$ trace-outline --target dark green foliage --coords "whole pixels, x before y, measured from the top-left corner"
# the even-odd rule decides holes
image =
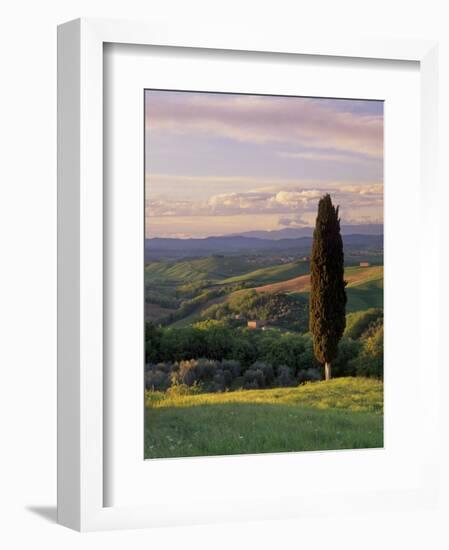
[[[277,387],[288,387],[293,386],[297,384],[293,375],[292,369],[285,365],[280,365],[277,370],[277,376],[275,382]]]
[[[240,331],[233,334],[232,357],[244,367],[247,367],[253,363],[259,358],[258,339],[247,331]]]
[[[146,303],[155,304],[159,305],[165,308],[177,308],[179,305],[179,300],[172,296],[165,294],[159,290],[159,291],[149,288],[145,288],[145,299]]]
[[[302,383],[312,381],[318,381],[322,380],[322,376],[320,370],[316,368],[310,368],[299,371],[297,378],[297,383]]]
[[[210,381],[213,377],[217,369],[217,362],[205,359],[200,359],[198,360],[183,361],[179,364],[179,368],[173,380],[174,383],[184,384],[188,386],[192,386],[199,383]]]
[[[366,330],[364,331],[360,337],[360,340],[364,341],[372,336],[377,333],[380,328],[383,328],[383,317],[381,317],[370,323],[370,324]]]
[[[367,310],[350,313],[346,316],[346,329],[343,335],[353,339],[359,339],[365,332],[369,330],[371,326],[378,324],[379,322],[383,322],[383,309],[379,308],[371,308]]]
[[[309,367],[315,365],[315,360],[311,351],[311,343],[310,336],[291,333],[281,333],[273,332],[264,335],[258,338],[259,357],[263,360],[273,365],[286,365],[292,369],[295,374],[299,369]]]
[[[215,304],[204,310],[201,315],[203,319],[214,319],[218,320],[233,319],[237,315],[245,320],[251,320],[258,319],[266,321],[272,326],[287,327],[291,330],[302,332],[307,331],[308,319],[308,299],[302,296],[293,296],[282,293],[258,293],[254,289],[234,298],[232,301],[219,304]]]
[[[219,289],[206,290],[200,294],[191,299],[182,301],[180,306],[175,312],[171,313],[163,319],[163,324],[170,324],[176,321],[184,318],[206,303],[210,300],[214,298],[218,297],[226,293],[226,288],[217,288]]]
[[[239,362],[234,360],[223,360],[221,363],[221,368],[223,372],[228,373],[232,377],[231,380],[240,376],[241,371],[241,367]]]
[[[243,379],[244,381],[244,389],[259,389],[271,386],[274,381],[274,370],[271,364],[266,363],[258,361],[249,367],[244,373]]]
[[[343,244],[340,232],[339,208],[333,206],[330,195],[326,194],[319,202],[313,241],[311,263],[310,317],[309,323],[310,330],[313,335],[314,354],[321,363],[329,363],[337,357],[338,351],[338,344],[345,329],[345,313],[346,297],[344,275],[344,263]]]
[[[273,383],[274,379],[274,370],[271,364],[262,362],[257,362],[251,367],[259,370],[263,373],[265,384],[269,386]]]
[[[207,357],[212,359],[221,360],[227,358],[232,358],[232,349],[233,345],[232,340],[233,335],[231,330],[225,324],[212,324],[205,330],[203,330],[204,334],[205,344],[207,352]]]
[[[163,330],[160,343],[160,352],[159,361],[179,361],[202,357],[206,356],[206,350],[205,333],[192,327],[187,327],[181,329],[171,328]]]
[[[161,352],[160,348],[161,344],[162,331],[151,322],[145,322],[145,363],[157,363],[160,359]]]
[[[314,355],[311,335],[285,332],[273,329],[265,331],[252,331],[245,328],[230,329],[225,322],[207,320],[190,327],[178,328],[159,328],[148,322],[146,328],[146,352],[147,357],[146,378],[146,388],[164,391],[171,385],[200,386],[200,391],[222,391],[226,389],[265,387],[290,386],[310,380],[320,379],[320,365]],[[366,329],[357,341],[344,336],[339,343],[339,353],[333,364],[334,375],[338,377],[359,375],[377,377],[382,377],[382,342],[379,336],[382,327],[380,318]]]
[[[363,348],[361,352],[352,362],[356,375],[383,379],[383,325],[379,325],[376,329],[373,329],[372,333],[363,340]]]
[[[362,347],[362,343],[343,336],[338,345],[338,355],[332,364],[332,375],[335,377],[339,377],[356,376],[356,370],[352,361],[360,354]]]
[[[171,383],[171,371],[172,367],[171,365],[159,364],[155,365],[151,363],[146,370],[145,375],[145,385],[146,389],[154,391],[166,391],[170,387]]]
[[[244,372],[244,389],[263,389],[266,385],[264,375],[261,369],[255,368],[250,368]]]
[[[224,322],[208,320],[189,327],[177,328],[158,328],[147,322],[146,338],[147,363],[157,364],[161,362],[172,363],[205,357],[226,362],[234,361],[244,370],[257,362],[262,362],[273,366],[286,365],[291,368],[294,375],[298,370],[319,366],[312,352],[312,342],[310,334],[284,333],[277,330],[257,331],[252,331],[245,328],[230,329]]]

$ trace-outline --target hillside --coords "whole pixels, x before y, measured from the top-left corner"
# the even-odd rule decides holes
[[[345,268],[345,279],[348,283],[347,289],[366,284],[370,282],[376,282],[383,280],[383,266],[378,266],[362,267],[355,266]],[[302,275],[301,276],[271,284],[255,287],[256,292],[308,292],[310,289],[310,274]]]
[[[346,309],[348,313],[353,311],[364,310],[374,307],[383,307],[383,266],[372,266],[368,267],[349,267],[345,269],[345,278],[348,282],[347,293],[348,300]],[[187,316],[175,322],[172,326],[181,327],[198,321],[202,316],[212,305],[237,303],[247,293],[253,290],[259,293],[286,293],[299,296],[307,295],[310,289],[310,273],[278,282],[232,292],[223,296],[209,300],[201,305]],[[260,270],[263,276],[281,276],[289,273],[294,268],[291,263],[283,266],[275,266],[279,269],[273,271],[268,270]],[[248,276],[253,276],[251,271]]]
[[[145,266],[145,278],[146,282],[194,282],[206,280],[218,280],[241,275],[254,269],[254,265],[248,262],[245,258],[239,257],[208,256],[208,257],[175,262],[153,261]]]
[[[298,387],[257,390],[247,390],[208,394],[180,395],[155,392],[146,392],[145,449],[145,458],[212,455],[356,448],[374,448],[383,446],[383,385],[380,381],[362,378],[339,378],[326,382],[309,383]]]
[[[256,270],[220,281],[222,284],[237,283],[250,283],[254,285],[268,284],[296,277],[308,273],[310,264],[307,260],[300,260],[279,265],[272,266]]]

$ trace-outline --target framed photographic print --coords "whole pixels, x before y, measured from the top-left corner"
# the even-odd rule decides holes
[[[383,447],[383,101],[157,90],[145,90],[145,386],[145,458],[150,458]]]
[[[195,39],[186,31],[170,31],[139,23],[80,20],[59,27],[59,200],[58,513],[60,524],[86,530],[318,515],[334,511],[415,509],[436,503],[438,479],[424,473],[437,464],[438,368],[437,328],[421,321],[438,314],[435,237],[435,154],[437,115],[434,94],[437,62],[434,43],[382,41],[316,42],[308,39],[237,36],[231,41],[218,31]]]

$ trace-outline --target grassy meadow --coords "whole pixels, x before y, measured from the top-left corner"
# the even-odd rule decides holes
[[[145,458],[204,456],[250,453],[372,448],[383,447],[383,383],[377,379],[349,378],[336,378],[329,382],[307,383],[297,387],[234,391],[219,393],[178,394],[174,392],[146,392],[145,446]]]
[[[145,458],[156,458],[370,448],[383,447],[383,278],[384,274],[383,179],[383,101],[166,90],[145,90],[145,132],[144,323]]]

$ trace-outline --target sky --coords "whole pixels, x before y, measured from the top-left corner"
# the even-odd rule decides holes
[[[329,192],[334,203],[340,205],[341,224],[383,223],[383,102],[379,101],[147,90],[145,94],[145,225],[147,238],[156,237],[197,238],[256,230],[274,230],[314,225],[318,199]]]

